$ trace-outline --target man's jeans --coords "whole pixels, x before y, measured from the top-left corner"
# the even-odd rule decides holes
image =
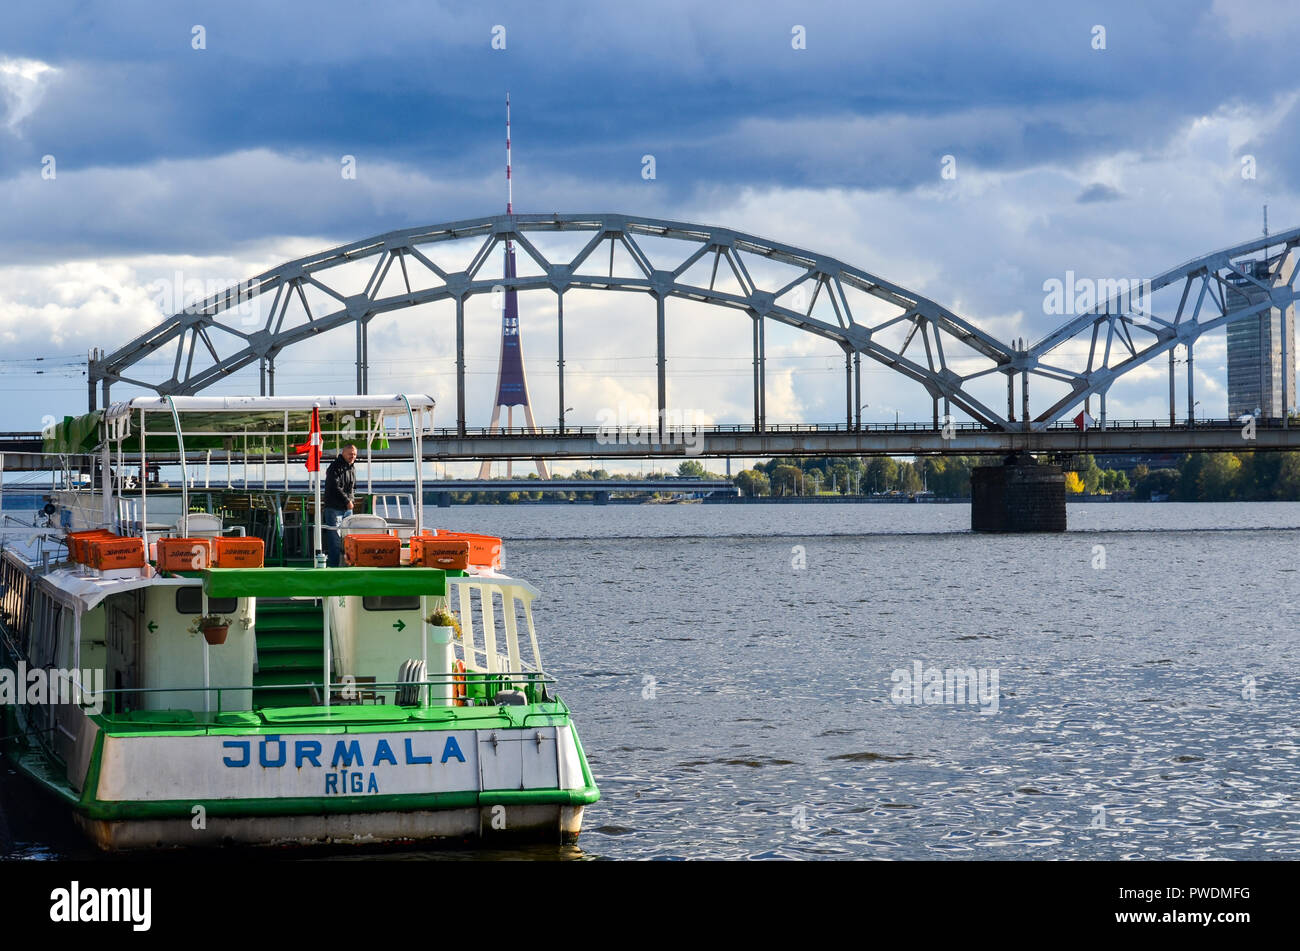
[[[322,512],[322,533],[327,555],[327,567],[339,567],[341,560],[341,540],[338,532],[333,529],[341,519],[349,514],[349,510],[323,507]]]

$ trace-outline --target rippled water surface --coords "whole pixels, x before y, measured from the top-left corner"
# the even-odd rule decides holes
[[[539,584],[542,655],[571,707],[603,800],[587,810],[579,849],[523,853],[608,858],[1295,858],[1300,855],[1300,681],[1295,627],[1300,503],[1217,505],[1072,504],[1065,535],[972,536],[966,505],[492,506],[429,511],[434,524],[503,534],[510,572]],[[892,673],[923,668],[975,668],[997,675],[996,702],[898,704],[891,699]],[[66,854],[65,846],[22,841],[27,854]]]

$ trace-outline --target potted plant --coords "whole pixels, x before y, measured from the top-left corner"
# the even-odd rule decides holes
[[[464,665],[455,659],[453,639],[460,640],[463,636],[456,615],[444,607],[436,610],[424,620],[430,625],[429,660],[431,669],[441,672],[437,679],[439,684],[432,693],[431,700],[438,705],[449,705],[459,702],[459,698],[463,697],[465,688]],[[453,675],[449,682],[446,675]]]
[[[444,608],[440,608],[432,613],[429,617],[425,619],[427,623],[434,627],[443,628],[451,628],[456,639],[461,639],[461,629],[456,615]]]
[[[209,645],[216,646],[224,644],[227,638],[231,619],[215,615],[205,615],[196,618],[189,632],[201,634]]]

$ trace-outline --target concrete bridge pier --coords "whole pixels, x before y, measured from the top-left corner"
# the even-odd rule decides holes
[[[971,528],[977,532],[1015,533],[1032,532],[1062,532],[1066,530],[1066,515],[1064,473],[1060,467],[1040,464],[1029,454],[1018,453],[1006,457],[1002,465],[978,467],[971,471],[972,500],[971,511]]]
[[[452,499],[450,491],[439,491],[434,493],[436,504],[438,508],[449,508],[452,504]]]
[[[605,505],[609,504],[610,496],[610,491],[596,491],[593,495],[593,504],[598,505]]]

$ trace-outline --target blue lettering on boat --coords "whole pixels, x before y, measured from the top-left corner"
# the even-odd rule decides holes
[[[465,763],[465,758],[458,744],[454,735],[449,735],[446,740],[440,763],[445,764],[450,757],[454,757],[462,763]]]
[[[355,765],[364,765],[364,758],[360,748],[359,741],[355,740],[348,744],[341,740],[336,743],[333,759],[331,763],[332,767]]]
[[[416,756],[413,747],[413,742],[411,738],[405,738],[405,761],[407,765],[427,764],[431,764],[433,760],[432,756]]]
[[[315,767],[321,767],[319,758],[322,748],[318,741],[308,741],[300,740],[295,742],[295,767],[301,769],[305,761],[309,761]]]
[[[242,761],[235,761],[229,755],[223,758],[224,765],[228,767],[247,767],[251,761],[251,745],[249,741],[243,741],[229,740],[223,742],[223,748],[230,749],[240,750],[243,755]]]
[[[258,746],[259,756],[259,763],[262,767],[275,768],[284,766],[287,761],[287,746],[278,735],[271,735],[262,739]],[[267,751],[272,744],[276,752],[274,759],[268,758]]]
[[[371,772],[366,774],[364,778],[362,772],[344,770],[325,774],[324,789],[325,794],[347,795],[378,794],[380,790],[375,774]]]
[[[404,742],[404,759],[400,761],[387,738],[377,738],[369,766],[431,765],[434,761],[434,756],[417,753],[414,738],[405,737]],[[263,768],[278,768],[288,765],[290,743],[277,734],[257,739],[257,761]],[[359,739],[336,741],[328,768],[345,770],[350,767],[366,767],[367,759]],[[297,739],[292,742],[294,767],[301,770],[306,764],[318,768],[324,766],[322,741]],[[250,766],[253,760],[252,740],[232,740],[223,740],[223,764],[228,767],[239,768]],[[463,764],[467,761],[456,737],[447,735],[439,763],[444,764],[453,759]],[[346,792],[351,788],[344,779],[344,785],[337,791]]]
[[[395,766],[399,764],[387,740],[380,738],[377,743],[376,749],[372,763],[373,766],[378,766],[381,761],[387,761]]]

